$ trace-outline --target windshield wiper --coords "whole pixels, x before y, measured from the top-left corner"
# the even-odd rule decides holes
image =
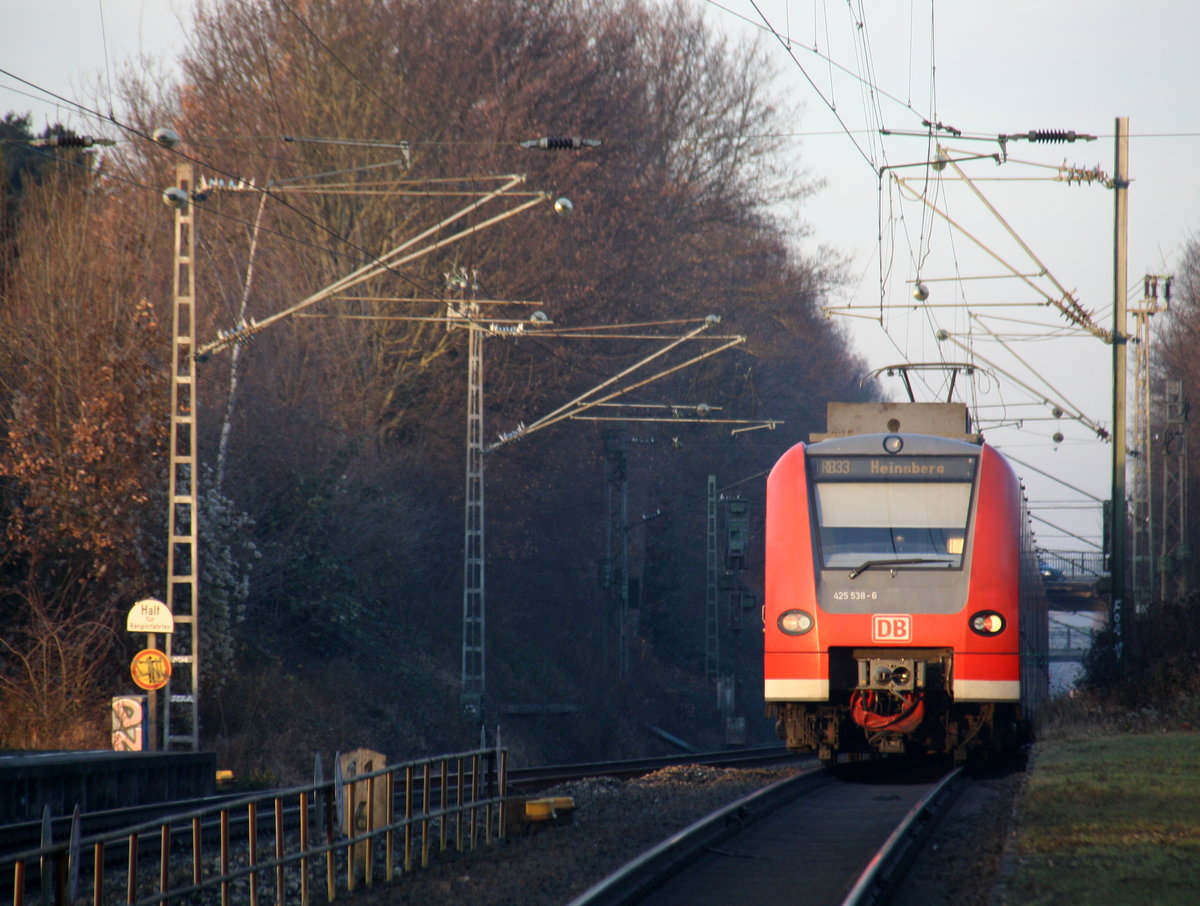
[[[934,558],[902,558],[900,559],[879,559],[866,561],[854,569],[848,574],[848,578],[854,579],[872,567],[932,563],[950,565],[951,561]]]

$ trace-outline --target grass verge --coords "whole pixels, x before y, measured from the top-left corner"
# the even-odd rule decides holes
[[[1073,906],[1133,904],[1194,905],[1200,895],[1200,735],[1191,731],[1103,736],[1062,736],[1038,742],[1025,792],[1018,809],[1015,838],[1009,848],[1010,862],[999,900],[1008,904],[1069,904]]]

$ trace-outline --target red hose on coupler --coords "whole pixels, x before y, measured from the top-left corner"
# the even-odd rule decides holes
[[[923,722],[925,709],[923,695],[919,693],[901,693],[900,697],[905,704],[900,713],[893,715],[881,715],[869,709],[874,705],[876,694],[872,691],[855,690],[851,699],[851,711],[854,721],[870,733],[879,733],[883,732],[904,735],[911,733]]]

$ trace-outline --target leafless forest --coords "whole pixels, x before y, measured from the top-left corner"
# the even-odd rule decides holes
[[[535,301],[557,328],[638,323],[646,333],[678,333],[711,313],[747,342],[621,399],[652,408],[603,410],[627,418],[705,404],[714,422],[565,421],[487,455],[487,721],[525,763],[642,752],[662,743],[649,724],[705,747],[721,741],[714,686],[705,677],[706,478],[749,501],[752,527],[760,524],[764,472],[785,448],[823,426],[825,401],[871,396],[842,334],[818,309],[843,278],[836,252],[819,251],[820,225],[803,222],[804,199],[821,186],[792,138],[804,114],[776,92],[762,52],[720,40],[691,6],[642,0],[338,0],[328,3],[216,0],[200,11],[178,81],[128,72],[107,130],[117,144],[102,151],[29,149],[19,110],[3,123],[5,186],[0,274],[0,529],[5,534],[0,570],[0,747],[107,746],[107,698],[129,689],[128,660],[140,643],[123,630],[131,602],[164,593],[172,215],[159,198],[184,154],[208,180],[253,179],[259,191],[213,191],[195,202],[198,335],[202,342],[246,319],[262,319],[310,295],[463,206],[464,199],[429,187],[478,192],[494,174],[526,173],[526,189],[570,197],[576,213],[559,219],[544,204],[322,304],[200,364],[202,739],[243,776],[293,780],[307,770],[314,752],[370,745],[398,758],[475,744],[480,728],[459,709],[467,334],[446,328],[447,274],[476,273],[479,299]],[[486,339],[485,431],[490,439],[565,403],[663,345],[647,339],[566,340],[529,333]],[[599,587],[609,526],[605,442],[615,431],[628,443],[628,532],[638,620],[626,677],[619,676],[613,594]],[[772,737],[759,709],[758,609],[750,597],[721,620],[723,670],[735,673],[751,739]],[[584,136],[603,144],[575,151],[531,151],[519,143],[544,136]],[[742,580],[753,596],[761,593],[755,527]],[[556,717],[512,715],[510,704],[578,706]],[[778,427],[735,434],[717,418],[774,420]],[[172,152],[149,139],[163,125],[184,139]]]

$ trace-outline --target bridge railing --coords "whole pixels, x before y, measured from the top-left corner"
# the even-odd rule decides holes
[[[1044,578],[1048,581],[1079,582],[1093,583],[1108,574],[1104,553],[1097,551],[1055,551],[1039,549],[1038,555]]]

